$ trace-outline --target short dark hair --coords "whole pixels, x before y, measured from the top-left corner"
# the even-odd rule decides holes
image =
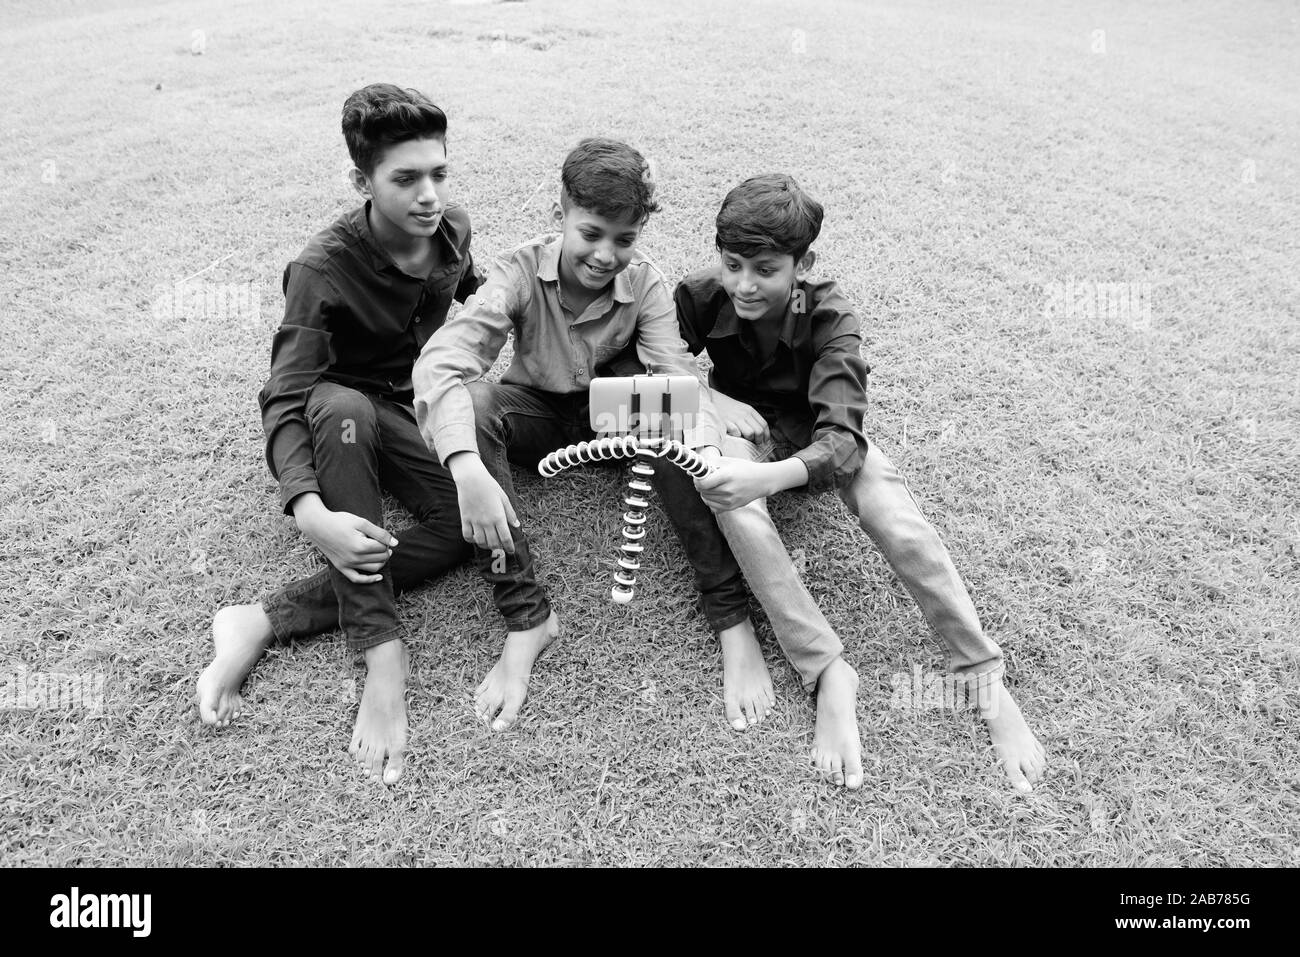
[[[655,185],[649,174],[649,166],[640,152],[623,142],[605,138],[585,138],[567,155],[562,168],[562,200],[566,207],[571,204],[590,210],[606,218],[620,220],[627,219],[640,224],[661,207],[653,199]]]
[[[728,192],[716,218],[716,244],[719,249],[751,257],[768,250],[791,255],[798,261],[805,254],[819,235],[823,219],[823,206],[804,191],[790,175],[779,173],[770,173],[749,178]]]
[[[367,176],[371,175],[386,149],[399,143],[414,139],[431,138],[446,142],[447,116],[423,94],[413,89],[403,89],[387,82],[369,85],[351,94],[343,105],[342,130],[353,164]]]

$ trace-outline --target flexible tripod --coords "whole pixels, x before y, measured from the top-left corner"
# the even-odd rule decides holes
[[[644,546],[646,511],[657,460],[663,458],[699,479],[712,468],[697,454],[672,436],[682,433],[698,410],[698,381],[690,377],[644,376],[593,379],[591,386],[590,414],[593,431],[622,433],[572,445],[548,454],[538,465],[539,474],[549,479],[564,469],[592,462],[633,459],[624,501],[622,540],[610,598],[618,604],[632,601]]]

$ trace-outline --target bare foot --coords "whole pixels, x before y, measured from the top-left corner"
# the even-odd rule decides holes
[[[817,688],[817,714],[813,749],[811,756],[812,764],[836,785],[842,785],[853,791],[860,788],[863,781],[860,736],[856,713],[858,678],[855,670],[841,658],[837,658],[821,673]]]
[[[719,633],[724,667],[724,714],[734,730],[742,731],[769,716],[775,703],[773,685],[756,635],[750,620],[746,620],[740,624]]]
[[[1015,790],[1024,793],[1032,792],[1032,785],[1041,779],[1046,763],[1045,751],[1029,728],[1017,704],[1003,684],[999,681],[990,706],[979,711],[986,722],[997,754]]]
[[[261,604],[228,606],[219,610],[213,620],[214,660],[202,673],[197,683],[197,692],[199,715],[204,724],[224,728],[240,716],[243,704],[240,690],[246,677],[274,638],[270,622]]]
[[[370,779],[381,779],[387,785],[395,784],[402,774],[407,737],[407,718],[405,700],[406,657],[403,642],[395,639],[367,649],[364,654],[367,671],[367,676],[349,752]],[[387,756],[387,768],[383,767]]]
[[[480,719],[491,722],[492,731],[503,731],[514,722],[525,700],[532,667],[536,659],[555,638],[560,630],[557,616],[553,611],[547,621],[531,629],[508,633],[500,658],[477,688],[475,694],[475,711]]]

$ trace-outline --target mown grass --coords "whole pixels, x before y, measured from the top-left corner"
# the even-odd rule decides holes
[[[1296,718],[1300,459],[1297,449],[1297,17],[1287,4],[1098,3],[1067,13],[1016,4],[693,3],[605,5],[539,0],[505,4],[12,3],[0,17],[0,74],[10,95],[0,134],[6,231],[0,240],[5,500],[0,505],[3,668],[107,675],[104,711],[0,711],[0,856],[17,864],[1296,864],[1300,814]],[[624,136],[655,158],[665,209],[646,230],[645,247],[672,278],[707,261],[715,207],[730,184],[768,168],[792,171],[828,206],[819,267],[860,303],[872,374],[869,431],[893,456],[951,548],[989,629],[1006,651],[1013,688],[1050,754],[1052,776],[1027,799],[1009,792],[970,716],[889,709],[889,675],[941,663],[910,600],[833,498],[777,500],[773,509],[860,673],[867,787],[850,796],[815,781],[801,761],[811,742],[812,708],[769,641],[781,708],[765,726],[738,737],[721,720],[719,654],[694,603],[684,560],[660,518],[638,602],[621,610],[604,599],[617,529],[615,476],[599,471],[518,483],[568,638],[540,662],[523,721],[501,736],[475,722],[469,700],[502,637],[483,584],[465,570],[402,601],[413,644],[412,760],[391,791],[360,779],[345,754],[361,672],[336,638],[273,651],[254,673],[243,720],[219,735],[197,725],[190,700],[214,611],[304,573],[316,560],[276,507],[255,404],[280,306],[279,272],[310,235],[350,204],[337,113],[348,91],[378,79],[420,87],[449,111],[456,194],[472,211],[480,255],[539,232],[564,151],[584,134]],[[1067,281],[1152,283],[1152,321],[1043,315],[1046,284]],[[170,316],[154,307],[164,286],[203,271],[199,281],[255,285],[261,317]]]

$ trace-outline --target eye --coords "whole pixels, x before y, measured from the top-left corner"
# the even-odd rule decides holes
[[[393,180],[397,185],[404,186],[409,185],[413,180],[409,177],[400,177]]]
[[[759,269],[759,274],[764,277],[768,277],[773,274],[773,270],[767,267]]]
[[[440,171],[442,172],[435,173],[433,178],[436,182],[440,182],[444,181],[448,178],[448,174],[444,171]]]
[[[581,231],[580,234],[584,240],[590,241],[594,241],[599,238],[599,234],[589,231]]]
[[[735,272],[739,270],[739,266],[735,263],[729,262],[724,265],[726,269],[731,272]]]
[[[627,239],[621,239],[617,241],[619,246],[625,248],[631,247],[633,244],[633,240]]]

